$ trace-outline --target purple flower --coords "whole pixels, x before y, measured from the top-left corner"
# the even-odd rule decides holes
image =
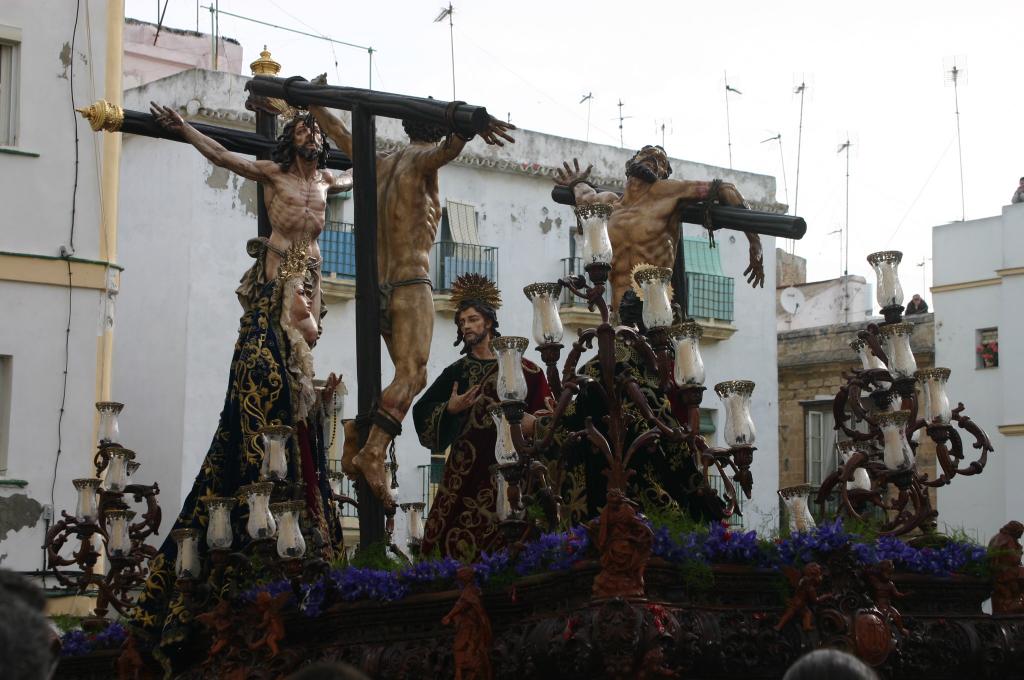
[[[113,621],[101,632],[91,635],[80,629],[71,630],[64,634],[61,639],[62,646],[61,651],[61,656],[82,656],[97,650],[117,649],[122,645],[127,636],[127,631],[123,625]]]

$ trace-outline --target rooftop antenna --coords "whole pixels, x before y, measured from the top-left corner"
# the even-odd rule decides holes
[[[843,230],[841,227],[827,233],[827,237],[828,236],[839,234],[839,243],[840,247],[839,251],[840,255],[839,267],[840,271],[842,270],[843,258],[843,249],[842,238]]]
[[[729,93],[731,92],[742,96],[742,92],[730,86],[728,82],[727,72],[724,72],[725,76],[725,97],[727,120],[727,135],[729,159],[729,168],[732,169],[733,165],[732,158],[731,125],[729,103]]]
[[[670,135],[674,132],[672,125],[672,119],[660,119],[655,121],[655,135],[660,131],[661,137],[661,146],[663,150],[665,147],[665,143],[666,127]]]
[[[961,202],[962,214],[961,221],[965,221],[965,200],[964,179],[960,125],[960,115],[958,101],[958,86],[962,81],[965,85],[967,81],[967,73],[966,68],[962,68],[957,65],[956,59],[954,56],[952,67],[945,71],[946,82],[952,84],[954,92],[955,113],[960,175],[961,193]]]
[[[848,132],[846,141],[840,144],[836,153],[842,153],[845,151],[846,158],[845,191],[845,221],[843,241],[843,248],[844,256],[842,267],[844,282],[844,301],[845,321],[849,322],[848,266],[849,252],[848,248],[849,240],[849,188],[850,184],[849,179],[850,175],[849,168],[849,153],[852,145]]]
[[[763,140],[759,143],[764,143],[772,141],[777,141],[778,143],[784,188],[784,195],[787,205],[789,201],[788,196],[788,186],[786,176],[782,143],[782,138],[781,131],[774,136]]]
[[[617,118],[619,125],[618,125],[620,133],[620,148],[624,148],[623,133],[623,120],[631,118],[634,116],[623,116],[622,111],[624,104],[620,98],[617,105],[619,109],[619,114]]]
[[[926,278],[927,262],[932,258],[927,258],[922,255],[922,260],[914,265],[921,268],[922,282],[922,290],[921,295],[923,300],[926,290],[927,292]]]
[[[589,133],[591,118],[591,113],[592,101],[593,97],[592,92],[588,92],[587,94],[582,97],[579,103],[587,102],[588,106],[587,117],[587,121],[586,134],[585,141],[589,142]]]
[[[793,92],[800,95],[800,110],[798,128],[798,143],[796,167],[795,192],[793,210],[793,215],[798,215],[799,184],[802,143],[802,129],[804,106],[804,98],[807,87],[805,78],[802,75],[800,84],[794,88]],[[795,255],[796,239],[791,239],[791,252]]]
[[[455,73],[454,50],[453,27],[453,17],[454,11],[453,6],[450,2],[446,8],[442,8],[438,16],[435,18],[434,23],[442,22],[446,17],[449,21],[450,35],[451,62],[452,72],[452,100],[455,101]]]

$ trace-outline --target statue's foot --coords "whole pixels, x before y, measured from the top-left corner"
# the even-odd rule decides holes
[[[363,476],[372,492],[377,496],[386,507],[394,507],[395,503],[390,491],[390,480],[385,465],[385,448],[367,444],[352,460],[353,464]]]
[[[341,462],[341,466],[342,472],[352,479],[355,479],[359,473],[358,467],[354,464],[353,460],[357,455],[359,451],[358,444],[358,429],[355,420],[350,420],[343,423],[344,441]]]

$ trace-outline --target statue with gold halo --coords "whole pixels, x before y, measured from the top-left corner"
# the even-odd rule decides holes
[[[333,546],[340,545],[341,531],[336,515],[331,511],[322,416],[313,382],[313,360],[310,346],[316,340],[318,328],[307,289],[309,241],[299,238],[285,252],[274,277],[254,291],[251,304],[240,319],[240,328],[232,360],[226,396],[214,438],[172,529],[192,528],[199,533],[198,549],[203,568],[198,579],[215,579],[204,535],[210,520],[209,504],[214,499],[237,498],[241,487],[259,481],[264,453],[261,430],[273,426],[289,428],[293,434],[288,440],[288,479],[300,483],[314,537],[313,545],[320,546],[320,557],[333,558]],[[173,671],[175,654],[196,624],[183,593],[177,588],[175,572],[176,541],[167,539],[149,565],[150,573],[130,622],[134,633],[153,647],[153,655]],[[247,544],[248,504],[241,503],[231,515],[235,551]],[[221,592],[218,584],[211,580],[212,594]]]
[[[456,305],[455,322],[457,330],[455,345],[461,344],[464,357],[448,366],[413,406],[414,423],[421,443],[433,452],[449,450],[442,479],[427,518],[421,549],[422,554],[428,554],[438,545],[442,554],[462,559],[471,557],[486,549],[494,549],[498,534],[495,485],[491,467],[496,464],[495,451],[497,432],[490,410],[500,403],[496,388],[498,369],[493,344],[503,341],[498,330],[497,310],[501,304],[500,294],[493,282],[477,273],[459,276],[452,287],[452,301]],[[522,431],[528,436],[532,434],[535,419],[533,414],[544,409],[550,392],[543,370],[524,358],[521,364],[528,388]]]
[[[365,477],[369,486],[385,505],[393,505],[384,466],[387,447],[401,431],[401,424],[416,395],[426,386],[426,370],[433,329],[434,316],[431,281],[429,277],[429,254],[434,242],[441,213],[438,183],[438,169],[457,158],[469,140],[440,127],[405,120],[404,127],[409,137],[409,145],[389,155],[377,157],[378,233],[378,261],[381,331],[395,370],[392,382],[382,391],[379,403],[372,417],[373,424],[365,444],[356,452],[357,435],[352,424],[346,430],[346,448],[342,460],[343,471],[352,476],[358,473]],[[311,106],[310,110],[328,136],[347,154],[352,155],[352,134],[340,119],[323,107]],[[515,127],[491,117],[488,131],[481,136],[489,144],[504,146],[502,141],[515,142],[506,132]],[[322,75],[316,82],[325,82]]]
[[[591,167],[582,170],[576,159],[572,168],[566,161],[556,174],[555,183],[572,189],[577,207],[594,204],[608,204],[613,209],[607,223],[613,254],[610,276],[612,291],[612,309],[617,311],[623,298],[632,287],[632,269],[642,263],[673,268],[680,232],[680,208],[687,203],[706,202],[745,207],[744,200],[734,185],[716,180],[712,182],[670,179],[672,169],[667,155],[662,147],[649,145],[640,150],[627,162],[625,190],[622,195],[609,191],[599,192],[587,183]],[[764,287],[763,253],[759,236],[752,232],[746,232],[749,243],[749,265],[744,274],[751,285]]]

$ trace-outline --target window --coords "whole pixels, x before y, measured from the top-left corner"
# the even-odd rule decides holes
[[[998,328],[987,328],[976,331],[976,368],[993,368],[999,365]]]
[[[19,51],[21,34],[19,29],[0,25],[0,146],[17,146],[18,113],[19,65]]]
[[[831,412],[831,404],[814,405],[805,406],[805,437],[806,481],[813,486],[817,487],[837,468],[837,456],[835,448],[836,434],[832,426],[833,420]]]
[[[9,440],[12,385],[12,356],[0,356],[0,478],[5,477],[7,473],[7,465]]]

